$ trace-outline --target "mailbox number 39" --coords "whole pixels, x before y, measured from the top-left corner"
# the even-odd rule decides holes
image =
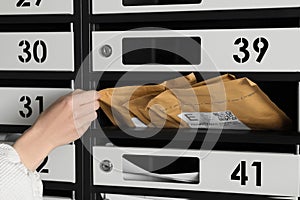
[[[242,37],[235,40],[234,45],[239,46],[239,50],[242,55],[243,53],[243,56],[237,55],[238,54],[233,55],[233,59],[238,63],[246,63],[250,58],[249,46],[249,42],[246,38],[242,38]],[[258,37],[260,38],[255,39],[253,43],[253,47],[254,51],[258,53],[258,55],[256,61],[256,62],[261,63],[269,47],[269,43],[267,39],[262,37]]]

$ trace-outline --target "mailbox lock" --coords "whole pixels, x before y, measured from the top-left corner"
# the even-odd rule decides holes
[[[113,163],[112,165],[111,161],[107,160],[105,160],[101,162],[100,165],[101,170],[108,173],[109,172],[111,172],[113,168]]]
[[[100,50],[100,54],[103,56],[107,58],[111,56],[112,54],[112,47],[109,45],[105,45],[101,47]]]

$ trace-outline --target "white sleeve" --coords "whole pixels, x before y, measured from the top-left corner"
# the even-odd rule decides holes
[[[36,172],[32,172],[25,167],[21,162],[18,154],[13,147],[4,144],[0,144],[0,200],[42,200],[43,186],[39,174]]]

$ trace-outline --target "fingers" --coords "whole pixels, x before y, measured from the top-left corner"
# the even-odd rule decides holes
[[[94,101],[94,102],[80,106],[79,107],[74,109],[74,118],[77,119],[89,114],[93,112],[94,112],[99,109],[100,105],[99,101]]]
[[[83,91],[85,90],[77,89],[72,93],[70,93],[74,95],[75,93],[75,95],[78,94],[85,92]]]
[[[87,123],[82,126],[78,129],[78,135],[79,139],[83,134],[84,136],[84,134],[88,129],[91,125],[91,122]]]
[[[79,106],[93,102],[99,99],[100,98],[98,92],[96,91],[83,91],[85,92],[80,92],[73,94],[73,98],[74,104],[76,106],[80,105]]]
[[[75,119],[75,121],[76,129],[82,128],[81,127],[85,124],[90,123],[96,119],[97,119],[97,113],[95,112],[93,112],[89,114],[84,116],[77,119]]]
[[[87,131],[92,122],[96,119],[97,119],[97,115],[96,111],[100,108],[100,104],[98,100],[100,97],[97,91],[89,91],[77,90],[72,93],[73,105],[73,114],[74,124],[75,124],[78,135],[80,137]]]

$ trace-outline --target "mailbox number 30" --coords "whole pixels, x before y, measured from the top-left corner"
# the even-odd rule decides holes
[[[31,61],[33,56],[34,61],[38,63],[43,63],[46,61],[47,57],[47,46],[45,42],[41,40],[37,40],[33,45],[33,49],[31,52],[31,45],[27,40],[23,40],[19,42],[19,47],[21,47],[23,51],[23,55],[19,55],[18,57],[20,62],[25,63],[27,63]]]
[[[239,38],[235,40],[234,45],[239,46],[239,51],[244,55],[242,56],[236,54],[232,56],[237,63],[246,63],[250,58],[249,45],[249,41],[245,38]],[[253,47],[254,51],[258,53],[258,58],[257,56],[256,62],[261,63],[269,47],[269,43],[267,39],[262,37],[258,37],[260,38],[255,39],[253,43]]]
[[[31,6],[31,2],[27,0],[18,0],[17,5],[16,3],[16,7],[30,7]],[[35,5],[35,6],[39,7],[41,5],[41,1],[43,0],[36,0]]]

